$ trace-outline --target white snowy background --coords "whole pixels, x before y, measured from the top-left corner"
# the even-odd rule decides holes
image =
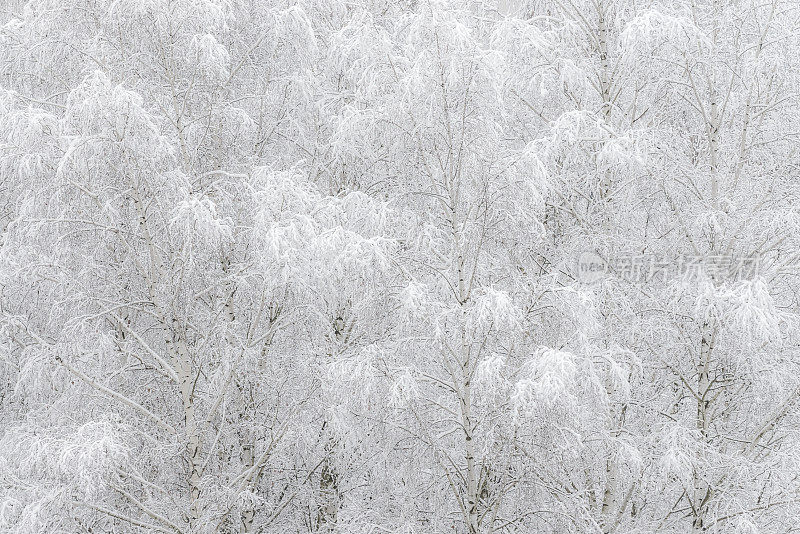
[[[241,533],[598,534],[790,534],[800,527],[800,2],[792,0],[0,0],[0,532],[12,534],[210,534]],[[580,257],[594,257],[604,272],[581,276]],[[746,276],[732,267],[746,260],[756,265]]]

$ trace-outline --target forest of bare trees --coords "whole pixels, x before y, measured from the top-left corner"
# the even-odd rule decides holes
[[[0,0],[0,532],[12,534],[145,534],[320,533],[339,534],[787,534],[800,531],[800,4],[795,0],[189,0]]]

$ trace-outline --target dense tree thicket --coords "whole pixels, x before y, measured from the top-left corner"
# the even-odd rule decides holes
[[[789,534],[800,526],[800,181],[800,5],[794,0],[529,0],[7,0],[0,12],[0,527],[2,533],[404,533]]]

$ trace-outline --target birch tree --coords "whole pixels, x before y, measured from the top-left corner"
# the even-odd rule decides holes
[[[796,205],[798,59],[798,6],[785,0],[634,3],[625,0],[497,2],[454,0],[285,1],[209,0],[30,0],[5,3],[0,18],[0,530],[14,532],[232,533],[237,532],[679,533],[793,532],[798,512],[797,252],[800,247]],[[587,277],[581,257],[601,268]]]

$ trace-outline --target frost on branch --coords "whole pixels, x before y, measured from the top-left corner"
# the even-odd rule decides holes
[[[73,507],[75,501],[103,500],[109,491],[108,481],[113,477],[118,466],[124,465],[128,457],[128,450],[114,423],[105,422],[86,423],[78,428],[64,427],[54,427],[48,431],[36,433],[17,428],[9,428],[0,439],[0,446],[5,453],[0,463],[0,477],[12,484],[3,488],[6,506],[0,514],[0,526],[6,528],[15,527],[17,532],[42,532],[52,527],[61,507]]]
[[[340,73],[342,79],[336,83],[346,83],[356,102],[369,102],[381,96],[391,85],[395,76],[392,61],[403,61],[395,56],[394,45],[387,29],[377,24],[372,15],[367,12],[363,12],[353,18],[342,28],[332,35],[326,58],[332,71]]]
[[[202,28],[217,30],[222,30],[230,18],[232,5],[228,0],[180,0],[172,2],[165,2],[161,0],[112,0],[108,8],[108,16],[120,23],[140,23],[146,21],[157,26],[160,31],[167,30],[171,24],[178,22],[186,30]]]
[[[406,407],[411,402],[412,402],[418,393],[418,386],[414,376],[414,370],[408,367],[395,370],[395,378],[391,386],[389,397],[388,406],[397,409]]]
[[[418,318],[425,316],[426,308],[432,304],[428,297],[428,293],[429,289],[422,283],[414,280],[410,280],[400,293],[399,297],[403,307],[403,311],[411,317]]]
[[[781,326],[788,317],[777,308],[766,283],[761,277],[754,280],[745,280],[731,284],[714,285],[708,278],[700,285],[701,289],[697,296],[695,307],[698,316],[719,318],[730,331],[740,336],[744,343],[756,345],[771,342],[778,342],[781,338]]]
[[[79,167],[84,159],[96,157],[118,161],[137,168],[159,169],[163,167],[173,153],[172,147],[162,134],[154,118],[145,108],[143,98],[136,93],[114,84],[106,74],[96,70],[69,94],[67,108],[61,122],[67,145],[59,169],[63,172],[70,167]]]
[[[529,416],[543,407],[548,408],[558,404],[569,403],[569,399],[572,395],[578,371],[574,355],[568,352],[541,347],[536,352],[532,358],[525,366],[524,372],[515,387],[512,398],[517,414],[522,417]]]
[[[56,157],[58,126],[58,120],[56,116],[42,109],[24,105],[24,100],[11,91],[0,90],[0,171],[4,176],[15,177],[19,180],[34,180],[43,175],[54,162]]]
[[[507,367],[507,358],[500,354],[492,353],[478,363],[476,367],[474,381],[480,392],[490,398],[505,395],[509,382],[507,375],[510,371]]]
[[[379,375],[377,371],[382,355],[382,349],[374,345],[369,345],[348,358],[339,358],[331,361],[327,367],[328,379],[326,383],[330,388],[331,395],[346,402],[349,398],[351,392],[357,391],[361,394],[352,399],[358,403],[365,402],[370,396],[374,395]]]
[[[193,247],[198,246],[203,250],[216,249],[232,239],[231,221],[223,217],[218,213],[216,205],[208,196],[197,194],[188,194],[184,191],[185,197],[175,206],[170,223],[170,227],[179,233],[184,241],[191,248],[188,252],[191,256]]]
[[[190,46],[197,67],[208,80],[213,81],[225,81],[229,75],[228,65],[230,61],[230,57],[228,52],[224,46],[218,42],[214,36],[210,34],[203,35],[195,35],[192,39]]]
[[[256,216],[257,230],[270,254],[264,260],[274,259],[307,290],[340,293],[339,298],[346,298],[346,289],[355,279],[370,280],[378,273],[387,271],[390,267],[387,255],[394,243],[379,234],[385,223],[384,206],[357,192],[338,197],[324,197],[317,192],[314,187],[296,176],[285,173],[268,173],[262,183],[263,189],[255,195],[262,200],[260,213]]]
[[[680,425],[666,425],[659,444],[660,449],[660,465],[669,476],[681,481],[686,485],[690,484],[695,462],[697,444],[693,438],[692,431]]]
[[[508,293],[490,287],[484,289],[481,295],[477,297],[475,303],[470,311],[468,322],[469,328],[491,328],[502,331],[513,330],[520,325],[521,313],[519,308],[515,306]]]
[[[630,20],[620,36],[620,41],[623,46],[631,50],[636,50],[637,47],[647,50],[655,48],[664,41],[679,45],[683,41],[693,41],[698,45],[710,46],[711,44],[699,28],[692,22],[690,14],[669,14],[654,9],[650,9]]]

